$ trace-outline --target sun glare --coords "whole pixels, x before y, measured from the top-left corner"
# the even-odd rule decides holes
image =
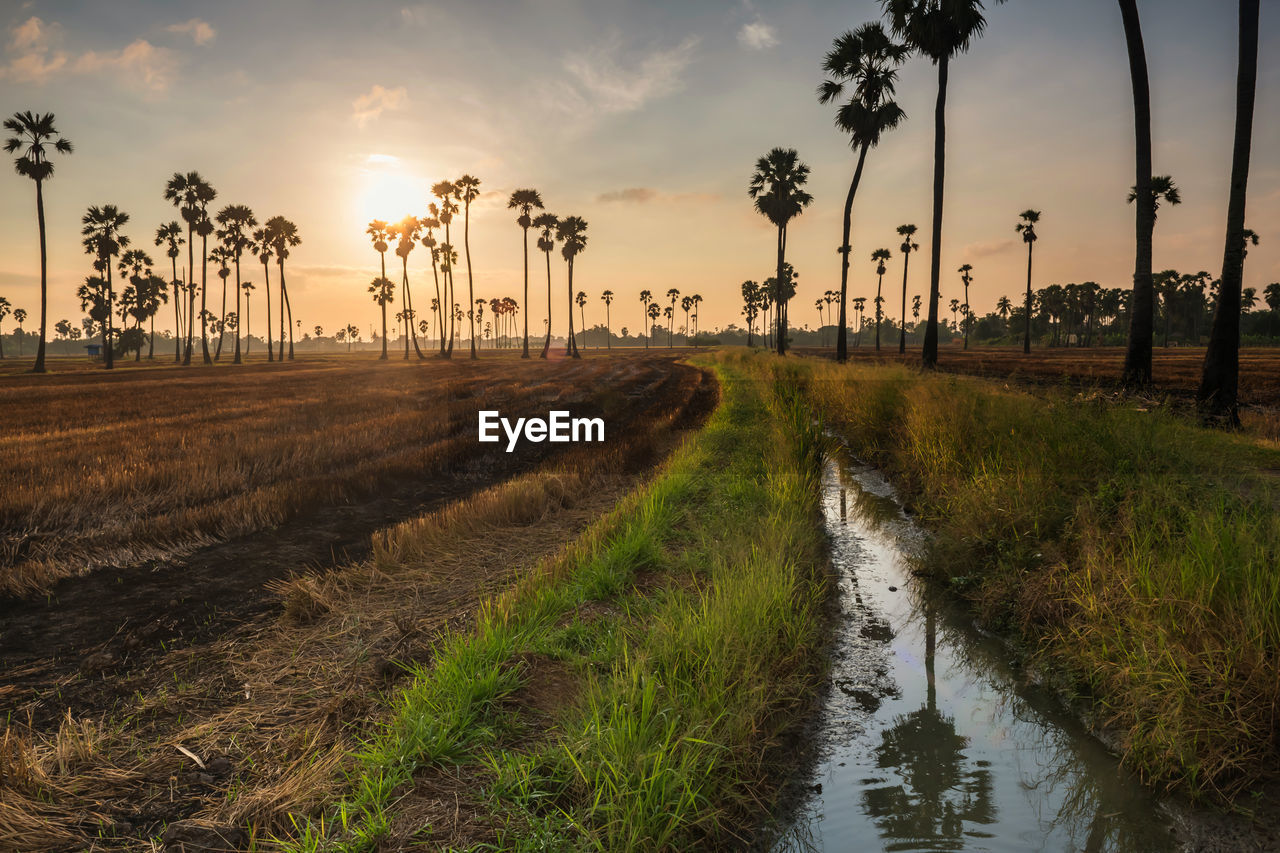
[[[358,205],[362,224],[374,219],[395,222],[408,215],[424,215],[429,201],[429,188],[427,180],[407,173],[398,158],[381,154],[372,154],[366,159]]]

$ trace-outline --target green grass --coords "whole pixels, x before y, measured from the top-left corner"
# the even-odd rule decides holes
[[[756,382],[741,364],[718,364],[723,400],[703,430],[679,448],[655,479],[571,545],[560,559],[483,608],[475,629],[446,637],[435,650],[432,667],[419,670],[397,698],[386,725],[358,756],[346,798],[324,819],[298,819],[290,851],[371,851],[390,836],[398,802],[416,774],[433,767],[465,767],[485,781],[478,811],[499,839],[476,849],[655,850],[737,845],[777,780],[775,746],[803,710],[820,674],[825,573],[817,505],[824,437],[791,383]],[[566,667],[579,687],[548,730],[532,730],[514,697],[528,679],[521,655],[543,655]],[[605,618],[584,618],[582,606],[595,601],[608,606]]]
[[[1150,780],[1242,802],[1238,795],[1275,775],[1280,759],[1274,728],[1280,697],[1280,453],[1242,437],[1209,431],[1168,413],[1084,400],[1066,392],[1033,395],[1005,390],[993,383],[891,368],[853,368],[811,363],[802,367],[812,401],[858,455],[893,477],[933,535],[922,567],[971,599],[988,622],[1020,636],[1033,651],[1066,675],[1122,736],[1126,761]]]

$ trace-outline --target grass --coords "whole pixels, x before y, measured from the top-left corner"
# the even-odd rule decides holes
[[[883,469],[897,482],[934,536],[921,568],[970,599],[987,622],[1019,635],[1040,658],[1060,671],[1119,736],[1125,761],[1149,781],[1246,805],[1240,795],[1274,778],[1280,755],[1274,735],[1280,690],[1280,453],[1258,438],[1210,432],[1163,410],[1146,411],[1065,392],[1022,394],[979,380],[923,374],[898,367],[846,367],[812,362],[804,366],[813,404],[848,441],[855,454]]]
[[[413,843],[493,849],[659,850],[743,844],[776,782],[780,740],[805,706],[819,671],[824,577],[816,500],[824,438],[796,396],[748,379],[739,366],[721,362],[722,403],[705,428],[675,453],[655,482],[632,495],[556,558],[484,607],[474,628],[441,639],[430,666],[415,670],[413,683],[394,700],[388,723],[360,752],[343,801],[323,818],[304,822],[286,849],[362,851]],[[469,832],[402,819],[418,791],[441,774],[480,780],[469,787]],[[530,715],[528,693],[545,681],[548,668],[568,674],[547,715]]]

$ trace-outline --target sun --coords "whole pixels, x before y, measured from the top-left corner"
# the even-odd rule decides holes
[[[386,155],[375,154],[369,156],[362,171],[362,181],[358,202],[358,207],[362,224],[377,219],[389,222],[396,222],[409,215],[424,216],[430,197],[426,179],[408,173],[397,158]]]

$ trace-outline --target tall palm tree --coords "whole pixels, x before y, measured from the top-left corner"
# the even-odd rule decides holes
[[[298,246],[301,241],[296,224],[282,216],[277,215],[268,219],[265,224],[271,243],[271,247],[277,261],[280,296],[280,313],[281,327],[280,338],[281,360],[283,360],[284,338],[284,326],[288,325],[289,343],[288,360],[294,360],[293,321],[287,287],[285,272],[285,262],[290,254],[290,248]],[[288,311],[288,320],[286,324],[285,315]]]
[[[181,235],[181,229],[177,221],[172,221],[161,226],[157,230],[154,241],[156,246],[165,245],[167,256],[171,259],[172,276],[170,284],[174,292],[175,324],[175,363],[181,362],[181,317],[179,293],[180,287],[176,267],[176,260],[180,251],[179,247],[184,241]]]
[[[929,305],[922,354],[923,365],[927,368],[936,367],[938,355],[938,314],[945,172],[945,111],[950,59],[954,56],[967,51],[972,41],[980,37],[986,25],[982,0],[881,0],[893,32],[911,47],[930,59],[938,68],[938,90],[935,108],[933,203]]]
[[[1036,227],[1041,215],[1040,211],[1029,209],[1024,211],[1019,215],[1021,220],[1015,227],[1015,231],[1021,234],[1028,251],[1027,277],[1024,307],[1025,319],[1024,354],[1031,354],[1031,342],[1032,272],[1032,260],[1033,244],[1038,238]]]
[[[240,328],[243,332],[245,340],[244,358],[248,359],[251,349],[250,316],[250,300],[251,294],[255,287],[254,283],[249,280],[245,280],[239,285],[244,294],[244,316]],[[252,252],[252,245],[251,243],[247,247]]]
[[[581,331],[584,336],[584,346],[585,344],[586,327],[585,324],[585,305],[588,301],[585,292],[579,291],[575,298],[575,302],[578,306],[580,310],[580,325]]]
[[[188,278],[194,280],[193,233],[202,236],[201,311],[203,359],[207,363],[211,363],[207,339],[206,287],[207,281],[207,239],[213,229],[207,213],[208,204],[216,198],[216,191],[198,172],[193,171],[185,174],[175,173],[166,184],[164,197],[178,208],[183,219],[187,224],[188,262]],[[193,281],[189,281],[188,328],[187,343],[183,364],[190,365],[193,347],[195,290]]]
[[[649,337],[652,337],[653,329],[656,325],[657,321],[661,315],[662,311],[658,303],[652,301],[646,310],[646,314],[649,320]]]
[[[690,297],[692,308],[692,314],[693,328],[695,340],[699,330],[698,317],[698,312],[700,304],[703,300],[700,294],[694,293]]]
[[[1012,310],[1012,303],[1008,296],[1002,296],[998,300],[996,306],[998,312],[1006,324],[1006,334],[1008,331],[1008,322],[1009,316]]]
[[[675,288],[670,288],[666,294],[670,301],[670,313],[666,315],[670,321],[674,316],[675,306],[680,294],[679,290]],[[669,321],[668,336],[669,340],[668,345],[670,349],[672,345],[672,338],[673,324]]]
[[[217,273],[223,284],[223,314],[216,320],[210,320],[218,336],[218,342],[215,348],[214,361],[219,361],[222,343],[223,333],[225,329],[225,296],[226,284],[230,274],[231,252],[223,243],[212,248],[208,254],[210,260],[214,262],[217,267]]]
[[[453,245],[451,239],[451,225],[452,219],[459,209],[454,201],[457,191],[455,184],[449,181],[441,181],[432,186],[432,194],[440,199],[437,217],[445,229],[445,240],[441,248],[444,264],[443,269],[445,284],[443,311],[447,316],[448,322],[447,334],[448,340],[447,348],[442,349],[442,357],[451,358],[453,349],[455,316],[448,306],[455,304],[452,275],[453,264],[449,260],[449,256],[453,254]]]
[[[1150,92],[1144,45],[1136,0],[1119,0],[1129,62],[1134,103],[1136,176],[1133,195],[1146,201],[1135,206],[1135,264],[1130,302],[1128,339],[1121,381],[1128,387],[1139,388],[1150,384],[1152,377],[1152,355],[1154,332],[1154,298],[1152,274],[1153,233],[1155,218],[1155,202],[1152,185],[1152,148]]]
[[[11,312],[12,308],[12,304],[7,298],[0,296],[0,325]],[[0,360],[4,359],[3,348],[3,333],[0,329]]]
[[[586,230],[588,224],[582,217],[570,216],[559,221],[556,227],[556,237],[562,243],[561,253],[567,263],[569,304],[568,303],[569,333],[566,354],[576,358],[580,358],[572,323],[572,309],[574,301],[573,284],[574,258],[584,250],[587,242]]]
[[[250,250],[262,264],[264,269],[264,299],[266,304],[267,318],[267,329],[265,337],[269,362],[274,362],[271,313],[271,302],[269,286],[269,262],[273,259],[272,235],[266,227],[255,229],[252,234]],[[283,361],[283,342],[282,340],[280,354]]]
[[[122,281],[128,281],[129,285],[120,300],[122,323],[129,315],[134,318],[136,327],[140,328],[141,320],[147,315],[143,304],[147,300],[153,261],[144,250],[134,248],[126,251],[120,256],[117,266]],[[141,361],[141,349],[140,344],[135,353],[135,361]]]
[[[614,297],[613,291],[607,289],[602,292],[600,299],[604,302],[606,309],[606,337],[607,349],[611,349],[611,318],[610,307]]]
[[[236,284],[236,308],[237,322],[242,315],[247,318],[247,304],[245,314],[241,315],[240,294],[242,288],[241,269],[241,257],[251,243],[252,229],[258,224],[255,215],[248,206],[235,204],[226,206],[217,214],[216,221],[222,226],[217,235],[229,254],[234,265]],[[242,360],[239,327],[235,334],[235,350],[233,363],[240,364]]]
[[[1243,268],[1247,241],[1257,242],[1257,235],[1244,226],[1256,86],[1259,25],[1259,0],[1239,0],[1238,66],[1234,142],[1223,267],[1197,401],[1203,415],[1211,423],[1231,427],[1239,427],[1238,398],[1239,355]]]
[[[897,227],[897,233],[904,238],[899,250],[904,254],[904,264],[901,309],[902,326],[899,345],[899,354],[906,354],[906,307],[909,255],[914,251],[918,250],[919,245],[912,239],[918,228],[913,224],[905,224]]]
[[[435,229],[440,227],[439,209],[435,203],[428,204],[429,215],[419,221],[423,230],[421,242],[424,247],[428,249],[431,255],[433,275],[436,293],[436,297],[432,302],[432,310],[437,316],[437,325],[440,336],[440,356],[444,356],[445,350],[442,318],[440,314],[441,295],[438,264],[440,253],[437,240],[434,234]],[[429,334],[424,331],[424,337]]]
[[[842,242],[838,249],[841,259],[840,313],[836,347],[838,361],[847,361],[847,322],[845,306],[851,250],[850,239],[852,208],[868,150],[878,144],[882,134],[896,127],[906,115],[891,98],[894,93],[898,65],[906,58],[909,49],[892,41],[878,22],[871,22],[838,37],[823,61],[823,70],[831,76],[818,87],[819,102],[825,104],[842,96],[847,85],[852,88],[851,96],[836,112],[835,124],[841,131],[850,135],[851,147],[858,152],[857,163],[844,203]]]
[[[375,219],[371,221],[365,230],[371,239],[374,250],[380,255],[381,271],[379,278],[375,280],[375,284],[386,278],[385,269],[385,253],[388,248],[388,241],[391,235],[388,224],[382,220]],[[384,350],[382,358],[386,357],[385,339],[384,342]],[[375,303],[379,298],[375,293]]]
[[[663,314],[668,321],[669,340],[668,345],[669,349],[673,347],[672,338],[672,333],[674,317],[674,305],[669,305],[663,308]]]
[[[467,267],[469,302],[474,303],[473,275],[469,247],[469,211],[470,205],[479,195],[480,180],[472,176],[463,174],[455,184],[456,188],[456,197],[464,203],[464,250]],[[474,316],[469,321],[471,338],[470,343],[471,350],[470,357],[474,360],[478,357],[475,334]]]
[[[755,171],[750,180],[748,194],[755,202],[756,210],[767,218],[777,229],[777,263],[776,286],[779,292],[775,300],[777,304],[777,352],[785,355],[787,319],[784,272],[787,230],[790,221],[801,213],[813,200],[813,196],[803,189],[809,177],[809,166],[799,161],[796,149],[773,148],[767,155],[758,159]]]
[[[882,279],[887,270],[885,262],[891,258],[891,251],[886,248],[880,248],[873,251],[871,258],[872,262],[876,264],[875,269],[878,279],[876,296],[874,300],[875,316],[875,348],[878,353],[881,348],[880,334],[882,314]]]
[[[72,143],[59,135],[54,125],[55,117],[53,113],[39,114],[26,111],[17,113],[4,121],[4,128],[17,135],[6,139],[5,152],[19,154],[15,159],[15,169],[18,174],[32,179],[36,186],[36,205],[41,267],[41,299],[39,340],[33,373],[45,372],[47,306],[47,263],[46,230],[43,195],[43,183],[52,177],[55,167],[49,159],[49,149],[66,155],[74,152]]]
[[[384,276],[373,279],[367,290],[372,295],[373,301],[381,307],[382,333],[381,338],[382,348],[380,360],[388,360],[387,336],[387,313],[386,306],[394,301],[395,284]]]
[[[969,311],[969,299],[968,292],[969,286],[972,280],[971,272],[973,268],[971,264],[965,263],[957,271],[961,273],[961,277],[964,288],[964,306],[966,313]],[[967,350],[968,346],[969,329],[970,323],[966,322],[964,330],[964,349]]]
[[[523,233],[524,289],[523,304],[528,306],[528,231],[532,224],[532,211],[545,209],[538,190],[532,189],[518,189],[513,191],[508,201],[508,209],[516,209],[520,211],[516,221]],[[524,326],[522,358],[529,359],[528,311],[524,317]]]
[[[650,290],[645,289],[640,292],[640,300],[642,304],[646,318],[648,315],[647,307],[652,299],[652,294]],[[649,348],[649,342],[650,334],[645,334],[645,345],[646,349]],[[644,329],[646,324],[642,320],[642,329]]]
[[[533,227],[540,229],[540,234],[537,244],[537,248],[544,252],[546,260],[547,288],[547,311],[546,334],[543,350],[540,357],[544,359],[548,358],[551,342],[552,304],[551,266],[550,257],[555,245],[556,230],[559,224],[558,217],[550,213],[541,213],[531,223]]]
[[[104,365],[105,369],[113,369],[114,363],[112,348],[112,315],[114,299],[112,272],[112,259],[129,245],[129,237],[120,233],[120,229],[129,222],[129,215],[113,205],[99,206],[91,206],[82,218],[83,245],[86,253],[95,257],[95,268],[105,276],[105,318],[102,322]]]
[[[402,301],[407,319],[409,334],[406,338],[405,358],[408,359],[408,347],[411,339],[415,353],[420,360],[425,358],[418,344],[416,326],[413,321],[416,314],[413,305],[409,279],[407,272],[407,258],[415,247],[423,226],[421,220],[409,214],[395,226],[395,233],[400,239],[395,253],[402,258]]]

